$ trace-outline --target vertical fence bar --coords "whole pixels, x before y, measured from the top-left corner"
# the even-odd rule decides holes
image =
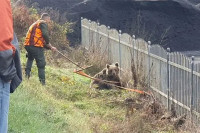
[[[122,66],[121,62],[122,64],[121,57],[121,33],[122,33],[120,29],[119,32],[119,61],[120,67]],[[120,76],[121,74],[121,69],[120,70]]]
[[[132,61],[135,61],[134,55],[135,53],[135,35],[132,35],[132,48],[133,46],[132,58],[133,58]],[[135,66],[134,62],[133,63]]]
[[[132,40],[133,38],[132,42],[133,50],[134,53],[135,41],[135,35],[132,35]]]
[[[194,56],[192,56],[191,67],[191,101],[190,105],[191,103],[190,109],[191,107],[191,113],[190,111],[191,115],[191,119],[193,122],[193,113],[194,103],[194,99],[193,95],[194,97],[194,92],[193,79],[194,65]]]
[[[189,108],[190,106],[190,96],[188,95],[191,95],[190,91],[190,87],[191,83],[189,83],[187,84],[187,88],[186,93],[189,94],[185,97],[187,97],[187,104]],[[191,81],[190,76],[190,72],[187,72],[187,76],[185,77],[187,77],[187,81]],[[190,68],[190,63],[188,59],[187,63],[187,67]],[[191,112],[187,111],[188,114]]]
[[[185,97],[186,83],[185,85],[186,81],[186,71],[182,71],[183,75],[183,79],[182,92],[182,102],[185,106],[186,104],[186,103],[185,100],[186,102],[185,98],[187,97]],[[187,57],[183,56],[183,66],[186,67],[186,58]],[[186,112],[184,107],[183,112],[184,115]]]
[[[97,23],[97,28],[96,39],[97,37],[96,42],[96,46],[97,44],[100,48],[100,42],[99,33],[99,29],[100,23]],[[101,50],[101,52],[102,52],[102,51]]]
[[[170,52],[170,48],[167,48],[167,107],[169,111],[170,109],[170,69],[169,58]],[[172,98],[172,100],[173,100],[173,99]]]
[[[196,89],[196,112],[199,113],[200,113],[198,108],[199,108],[198,104],[199,106],[199,76],[197,76],[197,82],[196,86],[197,84]],[[199,72],[199,64],[197,64],[196,71]],[[197,115],[197,123],[199,123],[199,115]]]
[[[83,17],[81,17],[81,45],[86,45],[84,44],[83,43],[83,24],[82,20],[83,22]]]
[[[148,87],[150,90],[150,79],[151,81],[150,76],[151,71],[150,60],[150,51],[151,45],[151,41],[148,41]]]
[[[176,73],[177,77],[177,84],[176,82],[177,86],[177,89],[176,87],[177,92],[176,90],[177,94],[176,92],[177,97],[176,101],[177,99],[178,103],[177,106],[178,104],[177,108],[179,113],[179,115],[181,115],[180,111],[181,113],[181,109],[179,105],[180,101],[179,92],[180,94],[180,79],[181,81],[180,76],[180,68],[177,69],[177,75]],[[180,59],[181,61],[180,57],[180,53],[177,53],[176,62],[176,63],[180,65]]]
[[[178,102],[179,104],[178,99],[177,93],[178,95],[178,89],[177,85],[178,81],[177,83],[178,79],[178,75],[177,74],[178,68],[176,67],[174,67],[173,77],[175,82],[174,81],[173,88],[173,94],[172,94],[174,99],[177,101],[175,108],[176,108],[178,114],[179,114],[178,105],[179,107]],[[173,60],[174,58],[173,62],[177,64],[178,60],[177,62],[177,57],[178,55],[176,51],[174,54]]]
[[[89,20],[89,38],[88,36],[89,40],[89,48],[91,48],[91,38],[90,40],[91,34],[91,20]]]
[[[107,46],[108,44],[108,59],[110,63],[111,61],[111,50],[110,37],[109,30],[110,32],[110,26],[108,26],[107,28],[107,32],[108,42]]]
[[[197,96],[198,90],[198,84],[197,86],[198,82],[198,77],[199,76],[195,75],[195,94],[194,92],[195,97],[194,101],[195,105],[194,103],[195,111],[198,112],[197,109],[198,108],[197,104],[198,94]],[[197,122],[198,118],[198,116],[195,112],[195,122]],[[197,73],[197,66],[196,64],[195,70]]]
[[[132,35],[132,46],[131,59],[131,69],[132,75],[132,79],[134,79],[134,78],[134,76],[133,76],[135,73],[135,64],[136,66],[135,61],[135,35]],[[135,80],[134,80],[134,87],[136,82]]]
[[[183,79],[184,79],[183,75],[183,71],[181,68],[180,73],[180,79],[181,79],[180,83],[181,81],[180,86],[180,102],[183,103]],[[183,62],[184,58],[182,54],[181,56],[181,58],[180,62],[181,66],[183,66]],[[181,116],[183,113],[183,109],[185,108],[181,107]]]

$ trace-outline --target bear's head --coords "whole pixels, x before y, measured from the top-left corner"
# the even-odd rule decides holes
[[[107,71],[106,72],[108,77],[117,77],[119,74],[119,64],[117,62],[113,65],[107,65],[109,64],[106,65]]]

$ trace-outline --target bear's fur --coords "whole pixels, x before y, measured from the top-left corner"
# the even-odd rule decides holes
[[[113,81],[117,83],[114,83],[114,85],[119,86],[121,86],[121,82],[119,74],[119,66],[117,62],[113,65],[108,65],[107,63],[106,68],[105,68],[100,72],[98,73],[93,77],[101,80]],[[96,88],[101,89],[111,89],[112,87],[112,85],[108,84],[105,83],[100,81],[94,80],[93,82],[92,80],[90,87],[92,88],[95,84],[99,86]]]

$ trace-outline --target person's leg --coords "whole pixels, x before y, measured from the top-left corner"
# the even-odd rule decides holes
[[[8,129],[8,117],[9,107],[10,91],[10,85],[9,81],[8,83],[6,83],[0,79],[0,133],[7,133]]]
[[[28,53],[27,58],[28,58],[27,61],[25,71],[26,77],[29,78],[30,76],[30,74],[33,62],[34,58],[32,54],[32,52],[30,48],[31,47],[26,47],[26,51],[28,52],[27,55]]]
[[[38,48],[38,54],[37,55],[39,56],[35,57],[35,58],[38,69],[38,76],[40,81],[44,86],[45,84],[45,67],[46,63],[44,53],[44,49],[40,48],[39,50]]]

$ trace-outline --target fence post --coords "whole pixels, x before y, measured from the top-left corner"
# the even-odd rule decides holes
[[[83,17],[81,17],[81,45],[86,45],[84,44],[83,43],[83,24],[82,20],[83,22]]]
[[[169,58],[170,52],[170,48],[167,48],[167,107],[169,112],[170,108],[170,69]],[[173,100],[173,99],[172,98],[172,100]]]
[[[151,41],[148,41],[148,87],[150,90],[150,72],[151,74],[150,70],[151,72],[150,59],[150,51],[151,45]]]
[[[88,36],[89,40],[89,48],[91,48],[91,38],[90,40],[91,34],[91,20],[89,20],[89,38]]]
[[[108,46],[107,44],[108,48],[108,59],[110,63],[111,61],[111,50],[110,37],[109,30],[110,32],[110,26],[107,27],[107,32],[108,42]]]
[[[98,43],[95,43],[99,46],[98,47],[101,47],[98,45],[100,45],[99,33],[99,29],[100,23],[98,21],[97,26],[97,34],[96,32],[97,37],[96,42]]]
[[[191,119],[193,122],[193,115],[194,101],[194,96],[193,98],[194,94],[194,90],[193,83],[193,79],[194,65],[194,56],[192,56],[191,67],[191,108],[190,106],[191,110]]]
[[[135,50],[134,46],[135,48],[135,35],[132,35],[132,48],[133,46],[132,52],[133,50],[132,54],[131,61],[133,64],[130,64],[133,65],[134,64],[135,66],[134,61],[135,61],[134,56]]]
[[[120,29],[119,32],[119,62],[120,68],[121,68],[122,66],[121,62],[122,64],[121,59],[121,35],[122,31]],[[120,69],[120,76],[121,74],[121,69]]]
[[[135,40],[135,35],[132,35],[132,39],[134,40],[132,40],[133,52],[134,53]]]

